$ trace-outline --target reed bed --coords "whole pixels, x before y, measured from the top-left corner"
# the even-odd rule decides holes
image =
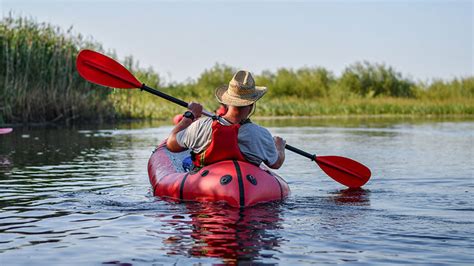
[[[107,89],[91,84],[80,77],[75,68],[75,60],[79,51],[86,48],[104,52],[101,45],[78,34],[74,34],[71,28],[65,31],[57,27],[27,18],[15,18],[10,15],[2,19],[0,25],[0,126],[5,123],[51,122],[98,121],[117,119],[171,119],[175,114],[184,112],[182,107],[175,105],[155,96],[136,90]],[[430,82],[413,82],[389,66],[364,62],[356,62],[346,68],[340,76],[336,76],[331,72],[321,67],[308,67],[297,69],[281,68],[274,72],[266,71],[255,75],[257,84],[269,87],[269,93],[258,103],[256,116],[320,116],[379,115],[433,115],[437,116],[450,115],[474,115],[474,76],[447,80],[434,80]],[[218,105],[213,95],[215,87],[228,83],[236,69],[230,66],[219,64],[203,71],[198,79],[182,83],[164,83],[159,74],[152,69],[141,68],[136,60],[130,56],[121,61],[129,69],[144,83],[183,100],[200,102],[209,110],[214,110]],[[113,52],[107,53],[116,59]]]
[[[80,49],[87,48],[102,50],[100,45],[86,40],[80,35],[73,35],[71,29],[65,32],[58,28],[45,23],[37,23],[33,20],[25,18],[14,18],[10,16],[2,19],[0,26],[0,122],[4,121],[12,123],[19,122],[34,122],[67,121],[93,118],[98,119],[113,115],[113,107],[108,98],[108,92],[82,79],[77,72],[75,66],[75,58]]]
[[[474,105],[470,99],[447,100],[431,101],[423,101],[418,99],[402,98],[381,98],[353,99],[337,102],[330,99],[305,99],[290,97],[287,98],[262,100],[258,105],[258,111],[256,115],[261,116],[333,116],[368,115],[372,116],[377,115],[401,115],[420,116],[433,115],[437,116],[456,115],[474,115]]]

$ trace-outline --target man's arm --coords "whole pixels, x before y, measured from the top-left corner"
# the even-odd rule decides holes
[[[193,121],[191,119],[183,117],[181,121],[174,127],[169,136],[167,139],[167,148],[172,152],[180,152],[186,150],[186,148],[182,147],[177,141],[176,137],[178,133],[179,132],[185,129],[191,125]]]
[[[191,102],[188,107],[188,109],[192,112],[194,116],[194,120],[192,119],[184,117],[182,119],[173,129],[170,134],[167,140],[167,148],[172,152],[180,152],[186,150],[186,148],[181,146],[177,141],[177,134],[181,131],[189,127],[193,122],[193,121],[197,119],[201,116],[203,107],[198,103]]]
[[[271,168],[274,169],[279,169],[283,164],[285,160],[285,149],[286,141],[280,137],[276,136],[274,138],[275,145],[278,153],[278,158],[276,162],[273,164],[268,166]]]

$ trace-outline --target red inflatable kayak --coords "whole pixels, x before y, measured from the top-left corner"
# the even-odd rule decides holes
[[[161,143],[155,150],[149,160],[148,165],[148,171],[150,182],[153,188],[153,194],[156,196],[182,201],[218,202],[222,201],[234,207],[245,207],[265,202],[285,199],[289,194],[290,190],[288,184],[278,175],[266,169],[261,168],[249,163],[240,161],[222,161],[202,168],[198,171],[185,172],[182,167],[182,160],[189,155],[189,151],[178,153],[172,153],[166,147],[165,143]]]

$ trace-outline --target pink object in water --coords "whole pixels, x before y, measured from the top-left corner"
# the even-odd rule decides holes
[[[13,129],[11,128],[0,128],[0,134],[7,134],[13,131]]]

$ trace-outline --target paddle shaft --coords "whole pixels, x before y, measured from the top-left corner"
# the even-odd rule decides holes
[[[357,173],[341,165],[337,165],[328,161],[322,160],[320,156],[320,159],[317,159],[315,154],[311,154],[301,150],[297,148],[290,145],[286,144],[285,148],[289,150],[305,157],[312,160],[312,161],[316,161],[319,164],[323,164],[329,167],[337,169],[345,173],[353,176],[357,178],[361,179],[364,177],[362,177]]]
[[[179,105],[186,108],[188,107],[188,103],[186,102],[171,96],[154,89],[149,87],[144,84],[143,84],[140,89],[148,92],[155,95],[170,101]]]
[[[286,143],[285,148],[289,150],[305,157],[314,161],[316,160],[316,156],[315,154],[311,154],[297,148],[287,144]]]
[[[179,105],[183,107],[188,108],[189,104],[186,102],[164,93],[149,87],[144,84],[140,87],[140,89],[148,92],[155,95],[170,101]],[[202,114],[206,116],[211,117],[215,116],[215,115],[203,109]]]

